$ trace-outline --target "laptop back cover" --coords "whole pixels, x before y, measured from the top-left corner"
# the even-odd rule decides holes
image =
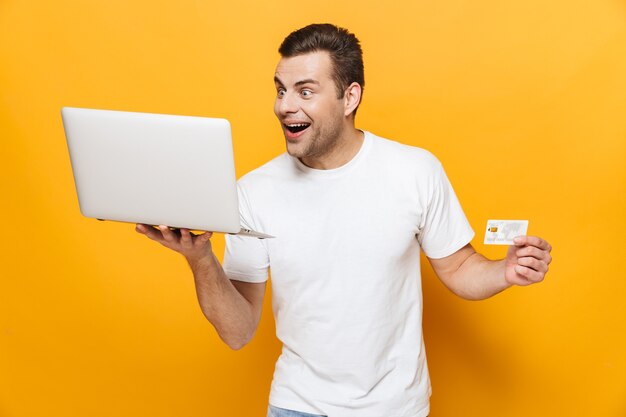
[[[81,213],[86,217],[135,223],[160,224],[191,229],[235,233],[240,230],[240,225],[230,123],[223,119],[63,107],[62,115]]]

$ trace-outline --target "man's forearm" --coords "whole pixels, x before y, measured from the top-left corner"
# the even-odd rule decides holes
[[[197,297],[203,313],[215,328],[221,339],[233,349],[239,349],[249,342],[255,332],[256,324],[250,303],[237,290],[229,280],[215,256],[211,256],[195,262],[189,262],[194,276]]]
[[[470,300],[479,300],[488,298],[510,287],[512,285],[505,280],[505,259],[495,261],[487,259],[481,254],[475,252],[464,261],[453,275],[449,283],[450,289],[456,294],[463,298]]]

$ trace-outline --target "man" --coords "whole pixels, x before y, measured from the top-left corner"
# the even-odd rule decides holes
[[[284,346],[277,362],[270,395],[268,416],[421,417],[429,414],[430,385],[422,336],[420,250],[424,250],[437,275],[452,292],[466,299],[485,299],[513,285],[526,285],[542,281],[551,261],[549,244],[538,237],[519,236],[502,261],[491,261],[476,253],[469,243],[474,235],[439,161],[427,151],[388,140],[355,128],[355,116],[364,87],[362,52],[357,38],[344,29],[327,24],[311,25],[294,32],[283,41],[274,79],[277,93],[274,110],[283,130],[288,151],[239,180],[240,211],[244,224],[278,237],[265,240],[228,235],[223,269],[212,252],[209,232],[196,236],[183,229],[178,234],[163,225],[157,229],[138,224],[137,231],[185,256],[193,272],[200,306],[221,337],[232,349],[239,349],[252,339],[259,321],[270,266],[277,333]]]

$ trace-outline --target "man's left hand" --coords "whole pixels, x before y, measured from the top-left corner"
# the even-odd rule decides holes
[[[552,247],[547,241],[535,236],[519,236],[514,239],[514,245],[509,247],[505,261],[505,279],[509,284],[524,286],[540,282],[543,280],[548,270],[548,266],[552,260],[551,253]]]

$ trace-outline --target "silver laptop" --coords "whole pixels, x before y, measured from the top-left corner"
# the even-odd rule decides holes
[[[268,239],[273,236],[252,230],[240,220],[230,123],[224,119],[63,107],[62,116],[81,213],[89,218],[155,225],[166,225],[177,228],[238,234]]]

